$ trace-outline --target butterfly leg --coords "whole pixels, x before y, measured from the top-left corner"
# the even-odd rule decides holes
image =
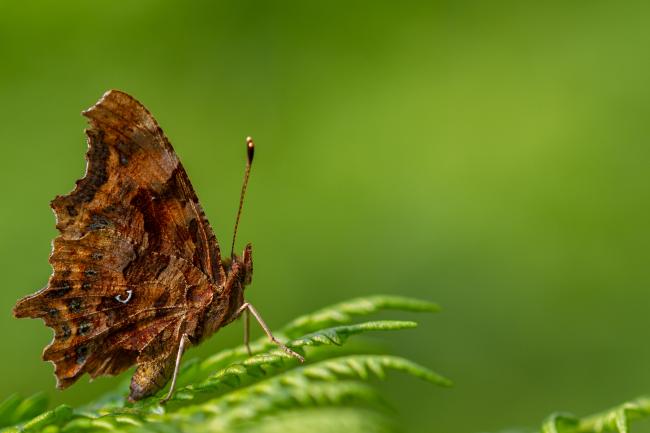
[[[252,357],[252,354],[249,343],[250,337],[250,315],[248,309],[243,310],[244,322],[244,344],[247,350],[248,355]]]
[[[185,349],[185,345],[191,344],[187,334],[183,334],[181,338],[177,355],[174,369],[171,383],[170,388],[166,396],[162,400],[161,398],[160,404],[164,404],[171,399],[175,390],[176,382],[178,374],[182,356]]]
[[[248,309],[248,303],[245,303],[236,311],[235,316],[237,319],[240,315],[244,315],[244,344],[246,348],[248,355],[252,357],[252,351],[251,351],[249,342],[250,340],[250,315]]]
[[[277,339],[272,333],[270,329],[261,317],[255,308],[249,303],[245,302],[241,308],[242,311],[246,311],[253,315],[263,330],[270,340],[281,348],[285,352],[291,356],[297,359],[301,362],[304,362],[304,358],[299,354],[289,348]]]

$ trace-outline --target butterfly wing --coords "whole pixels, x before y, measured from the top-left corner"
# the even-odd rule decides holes
[[[53,273],[44,289],[19,301],[13,311],[17,317],[41,318],[55,330],[55,338],[44,351],[43,358],[54,363],[58,386],[64,389],[86,372],[93,376],[118,374],[135,363],[148,365],[170,357],[178,346],[182,333],[190,332],[197,326],[199,313],[211,302],[215,286],[221,286],[224,276],[218,244],[185,172],[172,147],[153,117],[142,104],[123,92],[109,91],[92,107],[83,113],[89,120],[86,176],[78,181],[70,195],[56,197],[52,202],[60,234],[54,241],[50,261]]]

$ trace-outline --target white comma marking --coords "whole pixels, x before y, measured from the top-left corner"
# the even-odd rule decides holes
[[[125,298],[127,299],[123,299],[121,294],[116,295],[115,298],[118,302],[120,302],[124,304],[128,303],[132,297],[133,290],[129,289],[130,290],[126,290],[127,297]]]

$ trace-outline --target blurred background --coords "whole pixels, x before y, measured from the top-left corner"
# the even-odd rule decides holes
[[[255,247],[255,279],[246,295],[276,329],[295,316],[350,297],[378,293],[401,294],[440,302],[445,311],[435,316],[413,316],[421,327],[380,339],[391,349],[454,379],[456,386],[449,391],[394,374],[382,387],[399,410],[406,432],[477,432],[536,425],[554,409],[585,415],[650,391],[648,328],[650,220],[650,2],[488,2],[212,1],[64,2],[3,0],[0,4],[0,182],[2,197],[0,228],[2,365],[0,396],[46,390],[56,403],[80,404],[126,378],[83,381],[62,393],[56,390],[52,366],[40,360],[41,349],[51,340],[51,330],[36,320],[14,320],[10,310],[17,299],[44,286],[51,271],[47,260],[56,230],[48,203],[55,195],[69,192],[85,168],[84,119],[78,114],[112,87],[132,93],[153,112],[177,150],[222,245],[229,245],[243,169],[245,135],[256,138],[257,153],[239,237],[239,250],[248,239]],[[189,354],[206,354],[241,342],[241,324],[234,324]]]

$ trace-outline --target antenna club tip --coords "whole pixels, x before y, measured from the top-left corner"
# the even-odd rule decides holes
[[[247,154],[249,163],[252,163],[253,158],[254,154],[254,143],[252,137],[248,136],[249,137],[246,137],[247,150]]]

